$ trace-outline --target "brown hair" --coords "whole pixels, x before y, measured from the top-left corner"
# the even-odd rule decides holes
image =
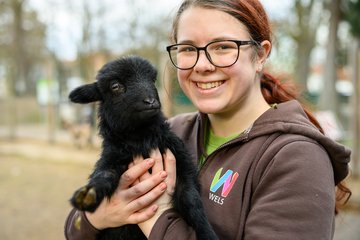
[[[272,35],[269,18],[263,6],[259,0],[184,0],[180,6],[173,22],[172,41],[176,43],[177,41],[177,37],[178,25],[181,14],[190,7],[199,7],[218,10],[229,14],[237,19],[247,27],[252,40],[260,43],[265,40],[272,42]],[[262,93],[265,99],[269,104],[285,102],[294,99],[298,99],[297,91],[292,87],[283,83],[268,73],[264,72],[261,77],[261,87]],[[345,205],[351,195],[350,189],[345,186],[344,182],[340,182],[337,186],[336,193],[336,204],[335,211],[337,213],[340,206]],[[318,128],[321,133],[324,133],[319,123],[311,112],[303,105],[304,110],[311,122]]]

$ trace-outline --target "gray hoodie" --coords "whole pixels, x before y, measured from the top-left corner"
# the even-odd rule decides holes
[[[231,141],[224,144],[208,156],[204,152],[204,130],[208,120],[205,114],[198,113],[182,114],[170,120],[172,128],[185,143],[196,161],[202,154],[207,158],[199,173],[199,178],[202,188],[201,194],[206,212],[211,223],[219,238],[224,240],[239,239],[258,240],[256,239],[293,240],[299,239],[310,240],[332,239],[334,231],[335,215],[335,186],[347,176],[350,157],[350,150],[326,137],[310,122],[299,103],[295,101],[289,101],[270,109],[257,119],[250,129]],[[167,210],[159,219],[154,226],[149,238],[154,240],[165,239],[173,240],[196,239],[195,234],[191,227],[172,210]],[[73,222],[80,212],[72,211],[68,218],[65,231],[68,239],[81,239],[85,236],[89,239],[94,239],[97,232],[83,217],[81,230],[74,229]]]

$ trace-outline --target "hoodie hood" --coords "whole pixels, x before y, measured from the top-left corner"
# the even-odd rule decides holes
[[[318,142],[327,152],[331,160],[334,172],[334,179],[336,185],[348,175],[349,171],[348,165],[351,153],[350,149],[340,144],[321,133],[310,121],[299,102],[294,100],[279,104],[268,110],[255,121],[251,129],[247,134],[246,138],[249,140],[253,138],[278,132],[285,133],[302,135]]]

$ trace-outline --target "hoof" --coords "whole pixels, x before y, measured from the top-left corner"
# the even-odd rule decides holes
[[[86,186],[81,188],[76,192],[75,193],[73,197],[72,202],[74,206],[75,207],[80,210],[91,210],[96,204],[96,192],[94,187],[88,187]]]

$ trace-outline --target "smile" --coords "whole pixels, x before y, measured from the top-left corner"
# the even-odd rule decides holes
[[[198,82],[196,83],[197,87],[198,87],[205,90],[215,88],[220,86],[225,82],[223,81],[219,81],[215,82],[211,82],[205,83]]]

